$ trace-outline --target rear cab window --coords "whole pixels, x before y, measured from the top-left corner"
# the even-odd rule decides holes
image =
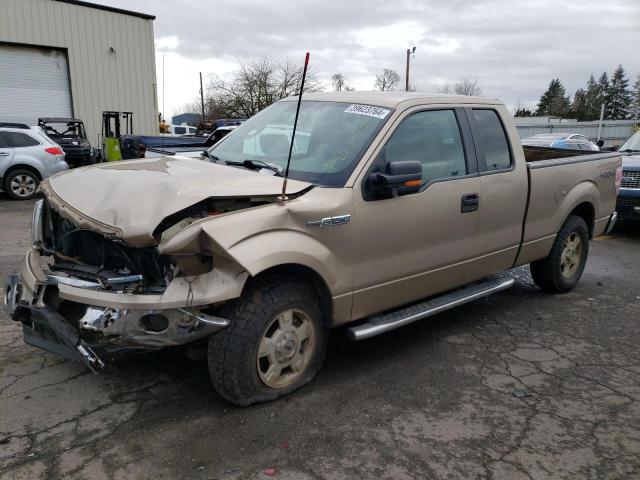
[[[511,149],[506,132],[497,111],[490,108],[471,108],[470,123],[471,123],[478,156],[478,162],[481,171],[492,172],[509,170],[513,164],[513,158]]]
[[[15,132],[5,131],[3,134],[5,140],[8,144],[8,146],[15,148],[21,148],[35,146],[40,145],[40,142],[35,139],[29,135],[24,133],[19,132]]]

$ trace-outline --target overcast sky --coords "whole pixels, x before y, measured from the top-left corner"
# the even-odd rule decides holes
[[[372,90],[376,74],[384,68],[394,68],[402,77],[400,89],[404,86],[406,48],[416,46],[415,56],[411,61],[411,81],[419,91],[432,93],[465,77],[478,80],[484,96],[500,98],[510,107],[516,104],[534,104],[553,77],[560,77],[570,94],[585,84],[591,73],[597,76],[605,70],[610,73],[621,62],[633,81],[640,72],[640,0],[343,0],[283,0],[274,2],[261,0],[182,0],[170,2],[154,0],[94,0],[100,3],[155,15],[155,31],[159,105],[162,110],[162,56],[165,56],[165,111],[167,117],[179,112],[181,106],[197,97],[199,90],[198,72],[228,77],[240,60],[262,57],[303,61],[305,50],[311,51],[311,62],[330,89],[330,75],[342,71],[350,85],[359,90]]]

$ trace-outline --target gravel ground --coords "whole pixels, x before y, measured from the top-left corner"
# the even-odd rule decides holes
[[[517,284],[512,289],[369,341],[350,343],[341,329],[333,333],[326,365],[314,383],[285,399],[244,409],[235,408],[218,397],[209,382],[205,362],[190,360],[175,352],[154,353],[114,367],[110,372],[96,377],[78,365],[23,344],[20,326],[9,319],[6,310],[0,308],[0,479],[154,479],[161,478],[222,479],[268,478],[267,473],[281,479],[450,479],[640,479],[640,274],[640,224],[618,227],[612,236],[593,241],[587,269],[576,291],[563,295],[547,295],[532,285],[527,269],[516,270]],[[0,197],[0,274],[4,277],[15,269],[28,245],[32,202],[15,203]]]

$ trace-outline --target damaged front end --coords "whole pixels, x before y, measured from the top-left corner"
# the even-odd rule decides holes
[[[93,371],[99,370],[109,361],[123,354],[150,351],[165,347],[182,345],[202,339],[227,326],[229,320],[216,316],[216,307],[228,300],[239,296],[248,275],[241,266],[221,257],[213,269],[213,252],[179,256],[161,255],[155,246],[135,247],[120,239],[116,233],[93,227],[47,199],[36,203],[32,226],[33,246],[26,255],[20,272],[9,278],[5,299],[14,319],[22,323],[25,342],[73,360],[80,360]]]

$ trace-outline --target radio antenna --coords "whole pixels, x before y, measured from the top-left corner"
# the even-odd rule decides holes
[[[289,149],[288,158],[283,181],[281,198],[283,201],[286,200],[286,188],[293,148],[297,125],[301,103],[302,97],[310,54],[309,52],[306,52],[305,60],[304,65],[301,82],[297,105],[295,117],[293,127],[291,140]]]

